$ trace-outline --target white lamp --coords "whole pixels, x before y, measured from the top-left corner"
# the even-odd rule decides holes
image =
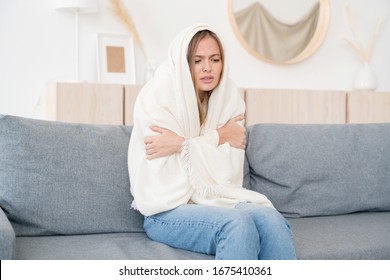
[[[78,44],[79,38],[79,14],[86,13],[95,13],[98,11],[97,0],[56,0],[56,10],[64,12],[69,12],[75,14],[75,41],[76,63],[76,81],[79,81],[79,42]]]

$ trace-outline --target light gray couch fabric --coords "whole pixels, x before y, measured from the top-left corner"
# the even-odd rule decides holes
[[[295,238],[295,244],[298,258],[310,260],[357,260],[361,259],[370,260],[390,260],[390,212],[364,212],[344,215],[298,218],[290,218],[288,219]]]
[[[0,259],[214,259],[212,256],[180,250],[150,240],[142,230],[143,218],[140,213],[130,208],[132,199],[127,167],[127,150],[132,127],[58,123],[0,115]],[[361,130],[344,126],[329,127],[321,126],[288,127],[271,125],[248,128],[248,140],[245,181],[247,186],[267,194],[285,216],[312,216],[314,212],[322,217],[288,218],[294,234],[298,259],[390,259],[390,212],[371,212],[326,216],[336,209],[337,213],[370,210],[388,210],[389,170],[389,126],[364,126]],[[360,150],[364,151],[363,155],[353,154]]]
[[[390,124],[319,125],[265,124],[259,124],[248,128],[247,151],[247,170],[245,182],[250,188],[266,195],[283,215],[287,217],[300,217],[334,215],[345,214],[362,211],[390,211]]]
[[[18,237],[16,245],[16,259],[71,260],[86,260],[90,259],[97,260],[103,259],[118,260],[145,260],[162,259],[169,260],[214,259],[215,256],[196,253],[188,251],[172,248],[164,244],[152,241],[147,237],[145,233],[112,233],[110,234],[92,234],[86,235],[64,236]]]
[[[358,213],[346,215],[300,218],[292,218],[288,219],[294,234],[297,255],[298,259],[318,260],[363,259],[383,260],[390,259],[390,212],[377,212],[375,213]],[[175,249],[163,244],[151,241],[144,233],[115,233],[111,234],[100,234],[57,236],[17,237],[15,259],[41,259],[45,260],[56,259],[73,260],[92,259],[96,260],[103,259],[146,259],[195,259],[214,259],[214,256],[201,254]]]
[[[0,260],[7,259],[12,259],[14,255],[15,237],[15,233],[10,222],[9,221],[7,217],[1,208],[0,209]]]
[[[103,233],[108,232],[142,232],[143,217],[136,211],[130,209],[132,198],[129,190],[130,186],[127,165],[127,155],[129,138],[131,133],[131,127],[119,126],[100,126],[77,124],[69,124],[30,119],[11,116],[1,116],[0,124],[0,206],[8,216],[17,236],[36,235],[71,234]]]

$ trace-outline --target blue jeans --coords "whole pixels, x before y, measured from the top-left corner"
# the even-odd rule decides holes
[[[145,217],[144,228],[147,234],[152,240],[164,243],[172,247],[208,254],[215,254],[215,258],[228,260],[239,259],[243,260],[258,259],[272,259],[276,260],[287,259],[296,259],[293,237],[289,224],[279,212],[272,208],[250,203],[240,203],[234,208],[230,208],[207,206],[191,204],[182,205],[172,210],[151,216]]]

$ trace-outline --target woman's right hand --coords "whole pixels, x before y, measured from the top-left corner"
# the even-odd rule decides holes
[[[144,139],[146,154],[149,160],[161,157],[168,156],[177,152],[181,152],[181,146],[185,140],[184,138],[178,135],[174,132],[168,129],[156,126],[152,126],[149,128],[153,131],[159,133],[156,135],[147,137]]]
[[[244,120],[244,116],[240,115],[231,119],[222,127],[218,129],[217,130],[219,134],[219,145],[226,143],[229,143],[229,145],[235,148],[241,149],[245,149],[246,143],[246,129],[241,125],[236,122],[242,121]]]

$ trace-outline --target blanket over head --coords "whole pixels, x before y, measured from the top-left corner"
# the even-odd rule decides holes
[[[228,207],[234,207],[238,202],[247,201],[266,205],[272,207],[271,202],[262,194],[242,188],[243,174],[244,151],[232,147],[227,143],[218,146],[219,138],[217,129],[223,126],[232,118],[245,113],[245,105],[237,89],[227,75],[226,56],[224,60],[224,68],[220,83],[213,91],[211,95],[205,123],[200,125],[197,101],[194,87],[187,59],[187,50],[190,40],[198,31],[205,30],[215,31],[207,25],[197,25],[189,28],[178,35],[170,45],[168,59],[160,65],[152,79],[143,88],[137,98],[134,110],[134,125],[129,145],[128,163],[132,195],[134,196],[133,207],[139,210],[143,215],[148,216],[169,210],[183,204],[190,203]],[[157,134],[150,129],[151,126],[159,126],[170,130],[185,138],[182,152],[159,158],[150,160],[146,158],[144,139],[148,136]]]

